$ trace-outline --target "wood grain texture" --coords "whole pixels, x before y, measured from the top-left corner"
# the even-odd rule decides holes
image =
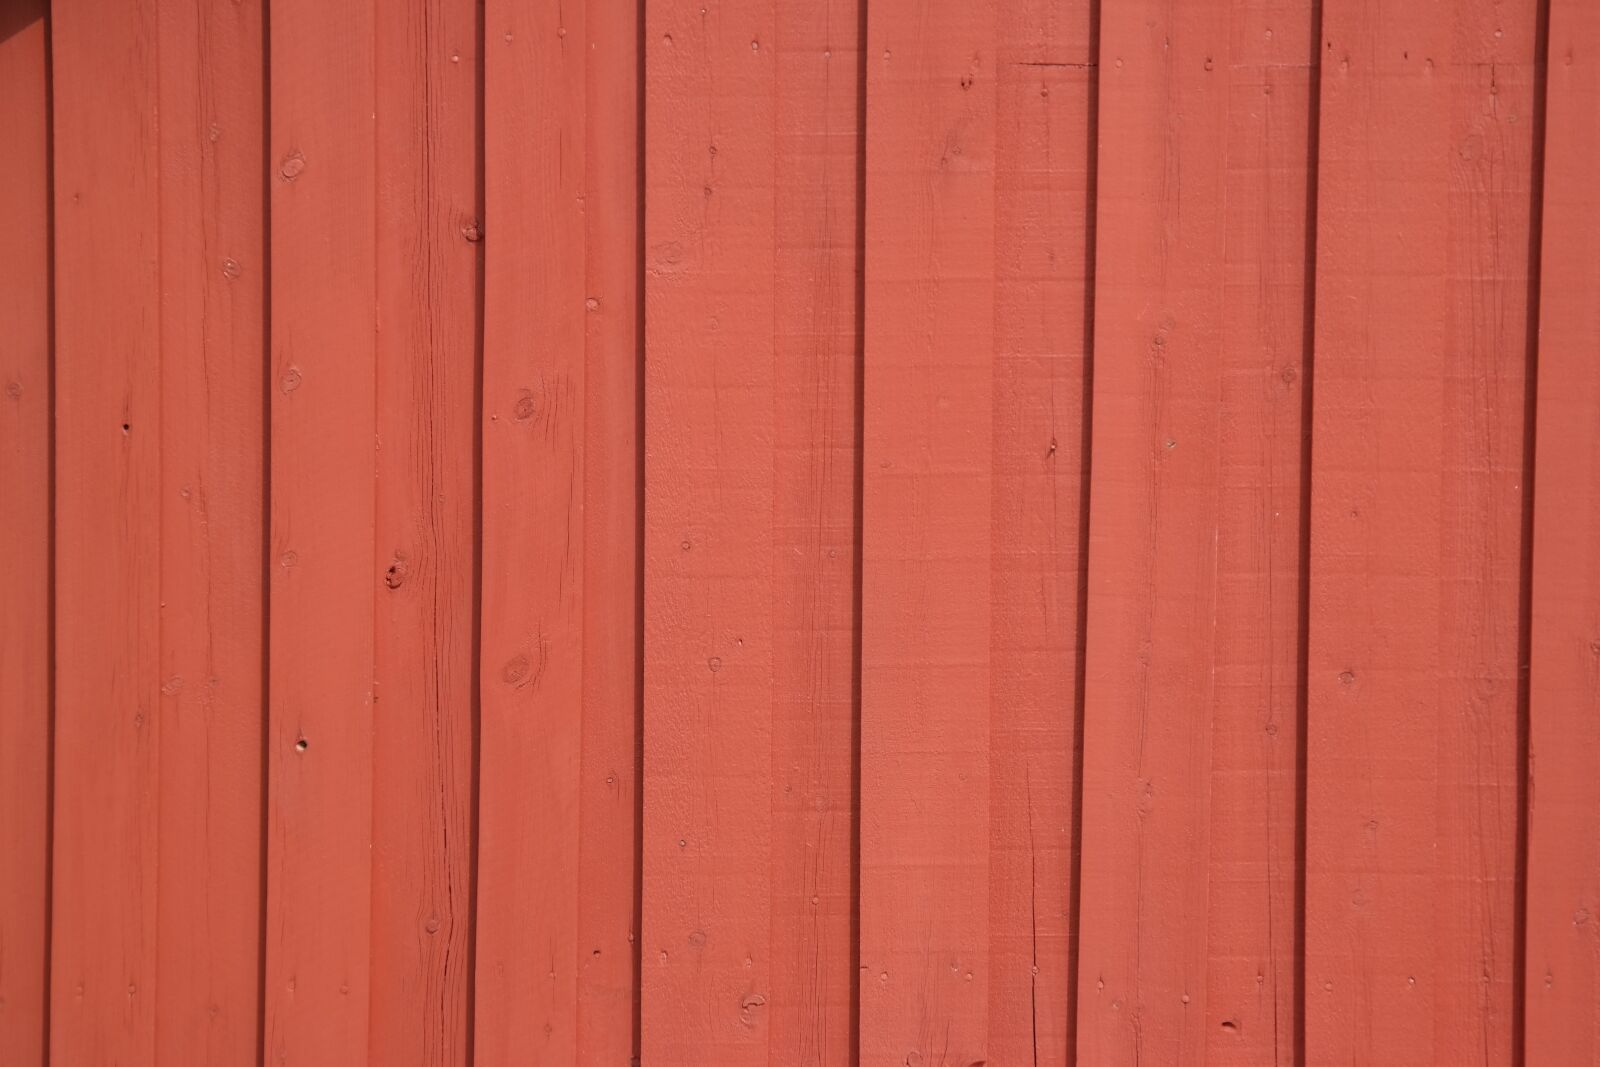
[[[8,146],[9,164],[0,174],[0,232],[6,235],[0,269],[0,498],[6,501],[4,522],[0,524],[0,557],[9,562],[10,577],[0,587],[0,854],[7,858],[0,866],[0,1062],[28,1067],[43,1065],[46,1033],[51,719],[50,639],[51,615],[51,438],[50,211],[48,49],[45,0],[20,0],[0,6],[0,143]]]
[[[700,1065],[1569,1064],[1600,1058],[1600,790],[1595,779],[1600,522],[1600,266],[1595,253],[1600,17],[1575,0],[410,0],[0,1],[0,660],[0,1064]]]
[[[1207,925],[1213,835],[1229,815],[1211,803],[1219,625],[1217,575],[1222,530],[1247,529],[1250,516],[1230,510],[1220,495],[1226,226],[1225,203],[1231,4],[1172,5],[1152,0],[1104,8],[1101,20],[1095,290],[1095,358],[1083,772],[1083,872],[1081,881],[1078,1056],[1082,1063],[1201,1060],[1208,1042]]]
[[[625,1064],[638,1059],[639,962],[638,927],[639,846],[641,787],[641,618],[642,564],[640,555],[643,322],[640,312],[642,179],[640,99],[643,5],[595,0],[586,10],[585,220],[584,551],[582,768],[579,788],[578,1043],[582,1062]]]
[[[1592,237],[1600,203],[1595,177],[1600,152],[1600,7],[1555,0],[1550,4],[1544,145],[1532,562],[1526,911],[1526,1033],[1523,1054],[1527,1063],[1592,1063],[1600,1059],[1600,955],[1595,951],[1600,908],[1600,723],[1593,713],[1600,695],[1600,426],[1600,367],[1595,340],[1600,334],[1600,264]]]
[[[370,2],[323,6],[311,0],[277,0],[270,15],[271,506],[270,511],[268,896],[265,940],[264,1053],[268,1062],[307,1065],[364,1063],[370,1050],[375,624],[378,566],[375,556],[377,211],[374,44],[378,16]]]
[[[831,0],[813,5],[779,4],[772,48],[776,51],[774,279],[773,509],[771,515],[773,594],[771,949],[771,1064],[817,1067],[852,1063],[854,1003],[854,802],[856,505],[859,275],[861,10],[856,0]]]
[[[265,571],[266,263],[263,3],[206,2],[159,5],[160,299],[160,746],[156,1060],[161,1063],[247,1063],[255,1057],[260,1037],[263,805]]]
[[[64,4],[52,16],[56,383],[55,710],[50,1050],[54,1062],[153,1064],[156,1052],[158,757],[161,483],[160,229],[157,125],[157,7],[145,2]]]
[[[664,0],[646,7],[646,268],[645,774],[641,1053],[643,1063],[727,1065],[769,1062],[776,968],[798,965],[772,956],[775,618],[775,403],[776,111],[775,3],[709,4],[698,0]]]
[[[1294,1064],[1299,1000],[1299,753],[1307,439],[1305,421],[1311,335],[1312,146],[1315,132],[1314,75],[1319,42],[1316,5],[1310,0],[1244,0],[1232,6],[1228,61],[1224,281],[1218,402],[1218,504],[1211,793],[1212,813],[1207,939],[1206,1060],[1211,1063]]]
[[[993,1063],[1069,1064],[1074,1061],[1076,775],[1083,630],[1081,624],[1087,479],[1095,65],[1091,4],[1082,0],[1032,0],[1000,6],[997,25],[994,229],[991,541],[991,621],[989,914],[990,918],[989,1055]]]
[[[1321,105],[1308,698],[1306,1043],[1309,1063],[1506,1063],[1514,1027],[1519,616],[1525,459],[1523,452],[1535,7],[1461,2],[1399,9],[1356,1],[1325,4]]]
[[[378,198],[376,222],[377,431],[375,597],[375,722],[373,736],[373,857],[370,1056],[373,1063],[443,1067],[468,1064],[474,776],[476,451],[478,303],[483,224],[478,192],[478,12],[471,0],[413,0],[384,11],[375,42]]]
[[[990,710],[992,695],[994,324],[997,54],[996,4],[888,0],[870,4],[868,11],[861,657],[860,1057],[863,1063],[980,1063],[988,1060],[990,967]]]
[[[1539,195],[1535,163],[1543,63],[1538,0],[1462,0],[1451,28],[1450,140],[1448,261],[1450,301],[1444,374],[1441,487],[1445,521],[1438,553],[1442,569],[1439,694],[1437,886],[1432,907],[1438,956],[1435,1057],[1444,1062],[1491,1065],[1513,1062],[1520,1013],[1519,892],[1524,725],[1526,537],[1532,464],[1527,416],[1537,312],[1533,299],[1534,206]]]
[[[584,702],[586,315],[585,184],[587,27],[585,7],[491,3],[485,9],[485,211],[488,224],[484,319],[482,689],[476,1051],[482,1063],[578,1062],[580,772]]]

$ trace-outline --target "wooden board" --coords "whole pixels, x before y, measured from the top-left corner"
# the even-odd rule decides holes
[[[158,768],[161,486],[160,210],[158,178],[156,4],[145,2],[63,4],[51,21],[54,191],[55,433],[55,678],[50,1054],[58,1062],[153,1063],[156,1045]]]
[[[9,561],[10,578],[0,587],[0,852],[6,859],[0,872],[0,1061],[30,1067],[43,1064],[46,1034],[51,722],[51,435],[50,210],[48,56],[45,0],[24,0],[0,8],[0,143],[7,144],[10,163],[0,174],[0,233],[6,233],[6,254],[0,258],[0,497],[6,501],[5,520],[0,526],[0,557]]]
[[[179,1063],[248,1063],[257,1053],[260,1036],[265,704],[266,298],[264,47],[263,5],[207,0],[199,5],[160,5],[160,480],[160,747],[156,1061]]]
[[[0,588],[0,1062],[524,1063],[895,1064],[1587,1062],[1600,1053],[1594,698],[1596,405],[1593,153],[1600,23],[1573,0],[817,0],[562,2],[215,0],[11,4],[0,17],[0,552],[12,566]]]
[[[1232,512],[1221,495],[1221,464],[1226,153],[1231,62],[1228,5],[1168,5],[1148,0],[1101,11],[1092,459],[1083,743],[1083,860],[1080,905],[1078,1058],[1084,1063],[1198,1061],[1207,1049],[1207,935],[1212,839],[1229,816],[1211,804],[1219,616],[1217,570],[1223,531],[1246,530],[1251,515]]]
[[[580,783],[584,680],[586,323],[585,183],[586,8],[493,3],[485,9],[485,166],[486,258],[483,377],[483,466],[482,713],[476,1054],[488,1063],[577,1062]]]
[[[378,16],[369,2],[323,6],[311,0],[279,0],[270,16],[270,84],[271,444],[268,872],[264,1036],[267,1062],[339,1065],[365,1062],[369,1053],[373,812],[374,620],[381,567],[375,557],[376,400],[376,179],[374,38]]]
[[[993,471],[997,5],[889,0],[868,5],[861,656],[860,1058],[863,1063],[973,1063],[988,1060],[990,965],[990,747]]]
[[[991,542],[989,897],[990,961],[988,1054],[992,1062],[1062,1065],[1074,1062],[1076,973],[1076,811],[1082,656],[1083,569],[1087,511],[1092,247],[1096,76],[1091,3],[1032,0],[999,6],[995,58],[995,125]]]
[[[585,217],[584,550],[582,771],[579,786],[578,1043],[580,1062],[625,1063],[638,1061],[640,848],[642,671],[641,662],[642,557],[640,553],[643,326],[642,313],[641,6],[595,0],[586,11]]]
[[[1224,282],[1218,392],[1218,503],[1215,668],[1211,762],[1211,842],[1207,936],[1206,1046],[1208,1063],[1295,1064],[1300,995],[1299,944],[1300,749],[1308,441],[1306,430],[1312,318],[1313,158],[1316,123],[1314,66],[1320,46],[1316,5],[1309,0],[1242,0],[1232,6],[1227,95]]]
[[[1522,1022],[1521,853],[1525,779],[1526,615],[1532,452],[1530,395],[1537,323],[1534,210],[1541,192],[1535,169],[1537,126],[1541,110],[1541,4],[1536,0],[1462,0],[1451,28],[1449,215],[1449,316],[1445,350],[1442,497],[1444,525],[1438,551],[1442,571],[1439,692],[1437,887],[1431,904],[1438,956],[1435,1055],[1442,1062],[1490,1065],[1512,1062]]]
[[[672,0],[646,8],[646,281],[645,722],[641,1061],[724,1065],[769,1061],[774,968],[795,964],[771,958],[774,623],[774,415],[775,99],[774,4],[769,1],[711,11],[696,0]]]
[[[1462,1],[1446,5],[1389,9],[1358,1],[1325,5],[1322,60],[1308,673],[1306,1040],[1309,1062],[1506,1063],[1515,1029],[1519,606],[1526,455],[1523,442],[1535,8]]]
[[[851,1063],[855,1012],[855,807],[854,803],[856,520],[860,280],[857,241],[861,219],[861,7],[857,0],[827,0],[814,4],[779,4],[771,47],[776,71],[774,260],[773,506],[770,517],[773,584],[771,951],[770,1063],[796,1066]]]
[[[475,558],[478,316],[483,227],[477,161],[479,122],[478,12],[471,0],[409,0],[378,19],[375,46],[378,197],[376,223],[377,434],[375,584],[375,723],[373,737],[373,858],[370,1057],[373,1063],[442,1066],[468,1064],[473,842],[476,562]]]
[[[1600,365],[1594,339],[1600,332],[1600,268],[1591,239],[1600,204],[1595,172],[1600,163],[1600,9],[1591,4],[1556,0],[1549,6],[1548,73],[1544,119],[1541,267],[1539,274],[1536,465],[1533,487],[1526,897],[1526,1038],[1522,1051],[1527,1063],[1594,1063],[1600,1056],[1600,960],[1594,949],[1600,914],[1600,721],[1593,713],[1600,695],[1595,665],[1600,658],[1600,421]]]

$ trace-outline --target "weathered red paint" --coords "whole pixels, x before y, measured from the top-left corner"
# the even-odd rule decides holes
[[[1574,0],[1128,0],[662,0],[132,3],[0,2],[0,557],[0,1064],[673,1064],[1589,1063],[1597,1037],[1593,538],[1596,17]]]
[[[6,255],[0,255],[0,497],[5,500],[5,518],[0,523],[0,558],[9,561],[12,578],[0,585],[0,856],[0,970],[0,1059],[27,1067],[43,1065],[46,1034],[51,720],[51,396],[48,56],[44,0],[0,6],[0,143],[7,146],[11,164],[0,170],[0,232],[7,234]]]
[[[269,143],[270,224],[270,451],[268,812],[263,1035],[267,1062],[325,1065],[367,1062],[371,1048],[374,764],[376,718],[376,598],[383,589],[376,536],[377,412],[377,218],[375,36],[378,17],[372,0],[326,7],[310,0],[276,0],[270,13]]]
[[[1600,266],[1592,233],[1600,210],[1600,138],[1600,8],[1585,3],[1557,0],[1550,3],[1542,206],[1530,630],[1525,994],[1527,1063],[1593,1063],[1600,1058],[1600,959],[1594,948],[1600,913],[1600,776],[1594,772],[1600,743],[1596,665],[1600,658],[1600,378],[1596,341],[1600,334]]]

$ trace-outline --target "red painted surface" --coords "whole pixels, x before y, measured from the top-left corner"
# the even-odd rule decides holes
[[[478,905],[475,1033],[478,1056],[485,1062],[577,1062],[579,776],[582,768],[585,580],[583,417],[586,405],[584,184],[586,23],[582,4],[571,15],[550,5],[488,4],[484,12],[485,262],[483,328],[483,550]]]
[[[421,0],[384,12],[375,38],[377,203],[375,216],[377,321],[375,561],[383,579],[373,598],[376,710],[373,728],[371,1014],[369,1059],[374,1063],[467,1064],[473,889],[472,816],[475,778],[472,705],[477,666],[473,644],[476,578],[475,514],[465,504],[475,499],[476,333],[482,244],[463,240],[463,229],[481,220],[475,151],[479,113],[475,4]]]
[[[370,1048],[376,696],[376,594],[381,590],[376,538],[377,386],[376,227],[351,222],[377,218],[374,53],[376,14],[370,2],[332,7],[279,1],[270,11],[270,372],[270,478],[267,877],[263,1029],[267,1061],[327,1064],[367,1061]]]
[[[51,20],[54,304],[54,374],[53,747],[49,1042],[52,1062],[156,1062],[160,798],[162,449],[161,230],[156,51],[159,27],[155,6],[103,3],[55,10]],[[120,161],[114,173],[103,165],[103,152]],[[144,46],[134,50],[114,43],[132,40]]]
[[[1594,715],[1600,684],[1600,422],[1600,360],[1595,359],[1600,326],[1600,263],[1590,237],[1600,205],[1594,174],[1600,161],[1600,8],[1559,0],[1550,6],[1539,288],[1537,406],[1532,543],[1526,902],[1526,1062],[1594,1063],[1600,1058],[1600,958],[1595,951],[1600,909],[1600,781],[1593,756],[1600,748],[1600,719]]]
[[[0,1064],[512,1065],[1581,1064],[1600,1062],[1595,773],[1597,273],[1592,241],[1600,20],[1577,0],[1129,0],[674,0],[120,3],[0,2],[0,557]]]
[[[996,4],[877,2],[868,7],[861,657],[860,1055],[862,1062],[983,1062],[987,1054],[990,971],[990,728],[987,714],[992,688],[992,547],[995,216]]]
[[[1309,609],[1305,1033],[1309,1061],[1507,1063],[1516,1033],[1520,606],[1528,462],[1523,429],[1528,348],[1530,225],[1536,5],[1464,2],[1391,11],[1363,2],[1324,7],[1319,155]]]
[[[0,523],[0,557],[11,561],[12,579],[0,585],[0,856],[0,967],[0,1055],[29,1067],[42,1062],[47,1033],[45,984],[49,914],[49,841],[51,722],[51,458],[49,428],[52,416],[50,306],[48,43],[41,2],[0,7],[0,142],[11,146],[12,165],[0,173],[0,232],[7,233],[7,254],[0,257],[0,492],[6,515]]]

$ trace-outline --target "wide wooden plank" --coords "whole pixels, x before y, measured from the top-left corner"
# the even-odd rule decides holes
[[[1207,925],[1213,821],[1211,757],[1217,711],[1218,553],[1223,530],[1248,529],[1250,515],[1232,512],[1220,495],[1226,226],[1225,203],[1231,4],[1173,5],[1143,0],[1104,8],[1100,36],[1092,461],[1085,674],[1078,1048],[1080,1062],[1187,1062],[1202,1058],[1208,1041]]]
[[[0,477],[0,498],[6,501],[5,521],[0,524],[0,557],[9,561],[9,579],[0,585],[0,856],[0,969],[0,1062],[30,1067],[43,1064],[46,1032],[51,714],[50,686],[51,410],[48,45],[45,0],[15,0],[0,7],[0,142],[8,146],[9,165],[0,172],[0,233],[5,233],[5,254],[0,257]]]
[[[270,16],[271,420],[269,801],[264,1052],[268,1062],[339,1065],[366,1062],[369,1053],[375,613],[379,568],[375,553],[376,338],[375,11],[369,0],[328,6],[308,0],[278,0]]]
[[[101,1],[58,6],[52,16],[55,315],[55,710],[50,1048],[53,1062],[153,1064],[156,1049],[158,756],[160,592],[161,387],[156,4]]]
[[[774,1],[766,0],[710,8],[703,0],[662,0],[646,8],[646,236],[645,769],[642,1003],[642,1063],[727,1065],[769,1063],[775,969],[798,964],[772,956],[775,597],[779,588],[774,572],[775,243],[776,101]]]
[[[1066,1065],[1074,1061],[1076,798],[1088,461],[1089,338],[1095,79],[1091,4],[1083,0],[1028,0],[1000,6],[997,27],[993,310],[994,336],[991,531],[992,627],[991,631],[989,896],[991,963],[988,1053],[992,1062]]]
[[[859,363],[860,79],[861,11],[857,0],[828,0],[814,4],[780,4],[774,40],[777,85],[774,196],[781,208],[775,220],[773,355],[775,362],[772,540],[773,599],[771,951],[771,1064],[843,1064],[851,1062],[855,1002],[854,929],[855,529]]]
[[[1536,276],[1534,207],[1539,195],[1535,166],[1541,86],[1540,0],[1460,0],[1451,30],[1448,277],[1450,300],[1445,352],[1442,496],[1444,523],[1438,554],[1442,568],[1439,691],[1437,886],[1432,904],[1438,962],[1434,1031],[1436,1061],[1497,1066],[1514,1060],[1522,1006],[1519,918],[1523,806],[1527,555],[1533,461],[1529,401],[1538,312],[1530,279]]]
[[[641,465],[643,324],[640,249],[642,209],[640,7],[597,0],[586,11],[585,221],[586,321],[584,460],[584,564],[582,773],[579,787],[578,1044],[581,1062],[624,1064],[638,1061],[639,958],[638,893],[641,784]]]
[[[993,451],[997,4],[887,0],[868,5],[861,658],[860,1057],[863,1063],[987,1061],[990,967],[990,751]]]
[[[472,0],[412,0],[384,11],[376,37],[378,210],[376,226],[377,382],[376,605],[370,1057],[373,1063],[443,1067],[468,1063],[474,769],[477,310],[482,218],[478,194],[478,11]]]
[[[1401,7],[1350,0],[1324,6],[1318,201],[1307,757],[1306,1044],[1309,1063],[1507,1063],[1515,1026],[1519,616],[1526,467],[1523,431],[1536,5],[1477,2]]]
[[[483,397],[483,463],[482,716],[476,1006],[476,1055],[482,1063],[577,1062],[580,784],[584,670],[586,311],[585,210],[586,8],[492,2],[485,10],[485,211],[494,231],[486,235]]]
[[[1227,74],[1226,238],[1219,382],[1215,671],[1211,760],[1211,844],[1207,930],[1206,1060],[1213,1063],[1294,1064],[1299,1002],[1299,755],[1307,442],[1305,434],[1311,336],[1311,262],[1315,63],[1320,44],[1313,0],[1239,0],[1233,4]]]
[[[157,1063],[244,1063],[255,1058],[260,1033],[263,806],[266,411],[265,100],[263,3],[208,0],[194,5],[160,4],[160,112],[161,549],[159,853],[157,975]]]
[[[1594,714],[1600,695],[1600,460],[1600,352],[1600,266],[1592,237],[1600,205],[1600,8],[1590,3],[1554,0],[1549,7],[1548,67],[1544,119],[1541,262],[1539,277],[1536,466],[1533,483],[1526,898],[1526,1035],[1523,1053],[1527,1063],[1593,1063],[1600,1059],[1600,957],[1594,951],[1600,901],[1600,718]]]

